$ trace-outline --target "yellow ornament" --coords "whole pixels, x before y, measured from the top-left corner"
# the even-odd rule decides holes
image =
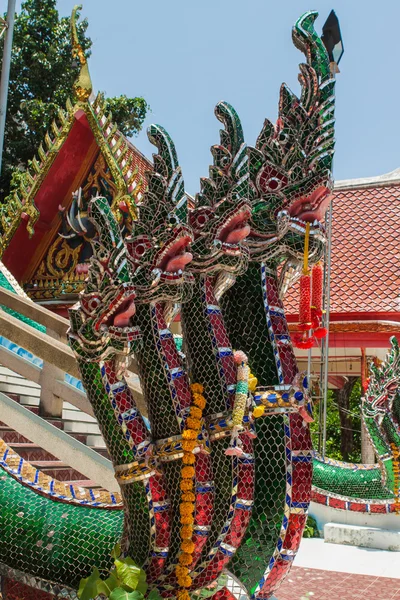
[[[183,493],[181,497],[181,500],[185,502],[194,502],[195,500],[195,496],[193,492],[187,491]]]
[[[182,445],[182,447],[184,451],[189,452],[193,451],[197,445],[197,441],[195,440],[183,440]]]
[[[189,573],[189,569],[186,567],[179,565],[177,565],[175,569],[175,573],[177,577],[183,577],[188,575]]]
[[[190,416],[197,419],[201,419],[202,417],[202,410],[199,408],[193,405],[190,408]]]
[[[185,492],[189,492],[193,489],[194,485],[194,483],[192,479],[182,479],[180,483],[180,487],[181,491]]]
[[[191,540],[193,533],[193,527],[190,525],[185,525],[181,527],[180,534],[182,539],[184,539]]]
[[[258,379],[250,372],[249,374],[248,381],[248,388],[251,393],[254,393],[256,389],[258,383]]]
[[[253,410],[252,414],[254,418],[258,418],[264,415],[264,406],[256,406]]]
[[[186,424],[187,428],[197,431],[199,430],[201,426],[201,422],[200,419],[192,418],[194,417],[189,416],[188,418],[187,416]]]

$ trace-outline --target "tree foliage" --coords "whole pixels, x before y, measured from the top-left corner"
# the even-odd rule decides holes
[[[24,170],[34,155],[52,121],[57,115],[59,109],[65,107],[66,100],[71,94],[73,82],[77,76],[79,67],[73,59],[70,37],[70,17],[60,17],[56,7],[56,0],[25,0],[15,21],[8,101],[2,173],[0,179],[0,195],[3,199],[9,193],[11,178],[15,169]],[[142,97],[130,98],[123,95],[119,97],[107,98],[106,103],[113,113],[113,119],[123,134],[129,136],[139,132],[149,106]],[[77,24],[78,37],[85,53],[89,58],[92,41],[85,35],[89,22],[85,19]],[[1,44],[0,59],[2,60],[3,48]],[[17,172],[13,180],[19,180]]]
[[[326,455],[331,458],[357,463],[361,462],[361,418],[360,409],[362,392],[360,379],[358,378],[346,386],[347,399],[345,399],[343,392],[339,400],[337,391],[328,390],[327,413],[327,430]],[[311,428],[314,447],[318,450],[319,412],[319,406],[316,406],[314,410],[315,422],[311,424]]]

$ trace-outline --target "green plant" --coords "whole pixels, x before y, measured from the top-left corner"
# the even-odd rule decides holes
[[[101,578],[99,570],[95,567],[89,577],[81,580],[77,594],[80,600],[91,600],[100,595],[111,600],[143,600],[148,588],[146,581],[146,572],[136,565],[130,557],[122,558],[120,545],[118,543],[111,554],[114,559],[114,565],[106,579]],[[148,600],[162,600],[157,591],[153,591],[147,596]]]
[[[326,455],[331,458],[341,460],[357,463],[361,462],[361,421],[360,408],[362,392],[360,380],[357,380],[351,388],[345,407],[338,402],[337,394],[332,390],[328,390],[327,413],[327,428]],[[320,417],[320,406],[317,404],[314,409],[314,416],[315,420],[310,427],[314,448],[318,450],[319,444],[319,433],[321,429],[319,421]],[[351,441],[351,451],[344,455],[343,451],[345,439],[350,437]]]
[[[306,538],[318,538],[320,537],[318,528],[316,520],[312,517],[313,516],[308,515],[307,522],[303,533],[303,537]]]

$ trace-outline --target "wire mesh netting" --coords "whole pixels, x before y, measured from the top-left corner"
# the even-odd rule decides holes
[[[268,597],[280,582],[290,566],[298,547],[305,522],[311,487],[311,441],[308,427],[300,416],[281,406],[276,406],[272,413],[256,421],[257,437],[254,441],[255,469],[255,500],[250,523],[244,539],[229,568],[246,586],[251,593],[259,593],[261,597]],[[279,297],[276,276],[272,270],[263,275],[260,264],[250,263],[249,269],[226,294],[222,300],[222,306],[229,334],[234,347],[243,349],[248,354],[251,370],[257,376],[259,386],[267,386],[281,394],[290,389],[297,372],[281,301]]]
[[[119,510],[106,510],[73,505],[54,501],[31,490],[24,486],[10,475],[2,472],[0,489],[2,509],[0,513],[0,522],[3,563],[26,574],[39,577],[45,580],[62,582],[67,586],[76,589],[81,578],[87,576],[91,569],[95,564],[104,575],[111,566],[111,551],[122,535],[123,523],[123,512]]]
[[[322,457],[317,458],[314,462],[313,485],[322,490],[326,490],[332,493],[351,498],[364,499],[364,501],[371,499],[390,499],[394,497],[384,486],[382,482],[382,471],[380,465],[367,465],[347,463],[327,459],[323,461]]]

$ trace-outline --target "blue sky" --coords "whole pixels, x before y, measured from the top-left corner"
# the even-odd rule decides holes
[[[400,2],[396,0],[314,0],[209,0],[83,0],[83,15],[89,19],[89,34],[94,42],[90,68],[94,87],[112,95],[143,95],[152,108],[145,125],[155,122],[164,126],[175,141],[188,192],[195,193],[199,187],[199,177],[207,175],[210,158],[209,147],[218,141],[219,123],[212,112],[218,100],[227,100],[235,107],[241,117],[247,142],[253,145],[265,117],[276,120],[280,84],[285,81],[294,92],[299,90],[297,79],[298,65],[304,58],[291,42],[291,29],[294,22],[305,11],[316,8],[320,15],[316,23],[319,33],[331,9],[335,9],[340,21],[345,50],[337,80],[336,137],[337,141],[334,174],[336,179],[379,175],[400,167],[399,139],[400,135],[400,50],[398,40],[400,17]],[[153,149],[144,131],[132,141],[149,157]],[[74,0],[57,0],[61,15],[69,14]]]

